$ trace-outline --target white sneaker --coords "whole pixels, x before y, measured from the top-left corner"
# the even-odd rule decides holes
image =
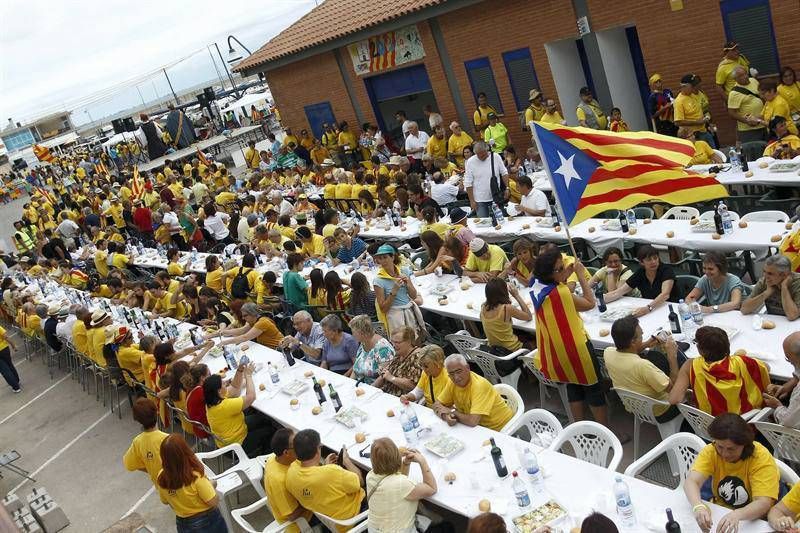
[[[14,393],[20,393],[22,392],[21,388],[16,388],[18,389],[12,389]]]

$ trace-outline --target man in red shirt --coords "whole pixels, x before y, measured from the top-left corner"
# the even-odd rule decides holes
[[[152,213],[150,209],[144,205],[140,199],[135,199],[133,202],[134,213],[133,211],[133,221],[141,236],[141,241],[154,240],[154,235],[152,217]]]

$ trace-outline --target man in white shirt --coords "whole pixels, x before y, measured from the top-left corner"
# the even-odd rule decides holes
[[[446,180],[441,171],[433,172],[433,185],[431,186],[430,197],[442,208],[442,212],[444,215],[446,205],[456,201],[457,196],[463,187],[459,186],[453,185]]]
[[[429,139],[429,135],[423,131],[420,131],[416,122],[411,121],[409,126],[408,133],[405,139],[405,148],[407,156],[413,157],[420,160],[426,148]]]
[[[74,240],[81,232],[80,227],[75,222],[68,218],[67,213],[61,213],[62,222],[56,227],[56,233],[60,235],[69,249],[74,250],[76,245]]]
[[[500,155],[489,151],[487,144],[481,140],[474,144],[474,155],[466,161],[465,166],[464,186],[467,192],[472,210],[481,218],[491,217],[491,205],[493,200],[490,181],[493,175],[498,181],[502,180],[508,193],[508,172]],[[494,166],[494,172],[491,171]]]
[[[551,207],[544,192],[534,188],[531,179],[525,175],[517,179],[518,188],[521,195],[521,201],[518,210],[522,214],[532,216],[551,216]]]
[[[193,204],[193,208],[197,209],[197,206],[203,205],[205,201],[208,196],[208,188],[199,176],[192,187],[192,193],[194,202]]]
[[[404,111],[398,110],[395,114],[395,118],[397,122],[401,124],[401,127],[404,138],[407,137],[412,121],[408,120],[408,119]]]
[[[238,242],[244,244],[249,244],[252,239],[252,230],[258,223],[258,215],[251,213],[245,217],[241,217],[237,225],[237,232]]]
[[[72,341],[72,332],[73,326],[77,319],[76,313],[82,307],[76,304],[70,307],[64,307],[59,311],[58,318],[58,323],[56,327],[56,336],[63,341]]]

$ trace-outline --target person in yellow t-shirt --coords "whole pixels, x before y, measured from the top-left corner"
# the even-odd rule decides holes
[[[265,464],[263,480],[266,494],[275,519],[279,523],[291,522],[301,517],[310,522],[313,513],[302,507],[294,496],[288,492],[286,485],[286,477],[290,466],[298,462],[293,446],[294,432],[287,428],[281,428],[276,431],[271,441],[272,454],[268,458]],[[289,533],[299,533],[299,528],[293,524],[286,529]]]
[[[184,266],[177,261],[180,259],[180,251],[176,248],[170,248],[167,252],[167,258],[168,262],[167,269],[167,273],[171,276],[182,276],[184,273]]]
[[[489,119],[488,117],[490,113],[498,114],[495,108],[488,103],[488,99],[485,92],[479,92],[477,95],[477,107],[473,114],[473,123],[475,131],[482,139],[483,135],[483,132],[489,124]]]
[[[611,113],[611,122],[609,127],[610,131],[619,132],[626,132],[630,131],[629,127],[622,117],[621,111],[618,107],[613,107]]]
[[[236,345],[253,340],[258,343],[269,348],[276,349],[284,337],[275,324],[276,323],[266,316],[261,316],[258,307],[255,303],[249,302],[242,305],[240,313],[246,325],[239,328],[227,329],[220,335],[225,338],[219,345],[224,346],[230,344]]]
[[[790,107],[790,111],[796,115],[800,115],[800,82],[797,78],[794,69],[786,65],[781,71],[781,83],[779,84],[777,89],[779,94],[786,100]]]
[[[284,130],[284,138],[282,142],[282,146],[287,146],[291,143],[295,143],[293,144],[297,147],[300,143],[298,138],[292,132],[291,128],[287,127]]]
[[[181,435],[174,432],[162,441],[160,451],[163,469],[158,473],[156,485],[161,501],[171,507],[176,516],[176,524],[178,531],[201,530],[211,532],[227,531],[225,522],[218,508],[218,496],[213,484],[204,474],[204,467]]]
[[[219,262],[219,258],[215,255],[208,255],[205,260],[206,272],[206,277],[205,281],[206,286],[217,292],[218,294],[222,292],[223,288],[222,279],[224,271]]]
[[[768,450],[754,439],[753,430],[741,416],[733,413],[726,413],[716,416],[707,429],[713,441],[700,451],[684,483],[684,490],[698,525],[705,531],[710,529],[712,521],[710,508],[701,500],[701,487],[710,477],[713,496],[712,502],[732,510],[716,523],[716,531],[736,531],[740,521],[756,520],[765,516],[778,498],[780,475],[774,459]]]
[[[498,275],[504,270],[508,261],[506,253],[499,246],[491,244],[487,244],[483,239],[476,237],[471,240],[469,246],[470,251],[464,266],[464,274],[470,278],[473,282],[480,283],[485,283],[489,279]]]
[[[585,127],[602,130],[606,130],[608,126],[608,121],[606,116],[599,103],[593,97],[591,90],[587,87],[582,87],[579,92],[581,101],[576,110],[576,115],[580,126]]]
[[[139,345],[133,344],[133,336],[129,333],[121,342],[117,354],[117,360],[121,368],[129,370],[137,381],[145,383],[145,375],[143,367],[143,362],[146,358],[147,354],[141,349]],[[128,375],[125,374],[126,381],[131,385],[133,385]]]
[[[715,82],[718,94],[727,105],[729,93],[736,84],[736,82],[732,71],[738,66],[744,67],[749,74],[749,62],[745,56],[741,54],[738,48],[738,43],[731,41],[725,44],[723,48],[723,58],[716,69]]]
[[[11,347],[15,352],[17,349],[16,345],[9,339],[5,328],[0,325],[0,359],[5,368],[2,374],[5,380],[15,393],[21,392],[20,379],[16,369],[11,358]]]
[[[713,138],[707,131],[707,127],[710,121],[710,116],[705,114],[702,107],[701,100],[697,97],[693,83],[696,77],[692,74],[687,74],[681,79],[679,92],[674,102],[673,107],[674,122],[677,127],[686,129],[691,133],[698,132],[701,139],[711,146],[713,142]]]
[[[317,139],[312,135],[311,135],[307,129],[302,129],[300,133],[299,144],[308,150],[311,151]]]
[[[299,432],[293,437],[294,450],[298,460],[289,466],[286,476],[286,489],[298,502],[302,507],[310,511],[324,514],[338,520],[346,520],[358,514],[365,496],[361,472],[353,463],[347,453],[341,458],[342,466],[337,465],[338,455],[334,453],[328,455],[321,466],[321,445],[319,433],[311,428]],[[339,532],[347,531],[347,527],[338,527]]]
[[[431,135],[426,146],[426,153],[434,157],[441,157],[446,158],[448,150],[448,141],[445,137],[445,131],[443,125],[438,125],[434,131],[434,135]]]
[[[773,157],[777,159],[790,159],[796,156],[800,151],[800,137],[789,133],[787,124],[788,120],[783,117],[777,116],[770,121],[770,129],[776,138],[768,144],[764,150],[763,155]]]
[[[764,103],[764,105],[761,116],[761,123],[767,127],[774,116],[780,116],[787,119],[786,125],[789,132],[794,135],[798,135],[798,128],[791,119],[791,114],[788,102],[778,93],[777,86],[773,80],[761,80],[759,83],[759,93]]]
[[[86,332],[87,338],[87,356],[104,369],[107,365],[103,351],[105,345],[106,335],[106,327],[111,325],[113,321],[112,317],[102,310],[98,308],[91,316],[90,325]]]
[[[566,123],[557,108],[555,101],[552,99],[547,99],[545,102],[545,113],[541,116],[539,120],[544,123],[562,124],[563,125]]]
[[[722,159],[720,157],[711,147],[707,142],[696,138],[696,132],[692,132],[689,128],[683,127],[678,129],[678,137],[692,141],[695,148],[695,152],[687,167],[712,163],[722,163]]]
[[[256,148],[256,142],[252,140],[248,142],[248,147],[244,153],[245,162],[248,168],[253,169],[258,169],[260,164],[261,158],[259,152]]]
[[[744,67],[738,66],[733,69],[733,76],[737,84],[729,91],[727,104],[728,114],[737,121],[737,140],[742,143],[757,141],[766,141],[766,129],[761,120],[764,104],[758,94],[759,82],[755,78],[751,78]]]
[[[427,345],[419,349],[418,361],[422,371],[419,379],[414,389],[408,393],[399,397],[402,403],[415,402],[424,397],[426,401],[426,405],[433,405],[439,398],[450,383],[450,379],[444,368],[444,352],[441,347],[434,345]]]
[[[797,531],[794,527],[798,519],[800,519],[800,483],[796,483],[791,489],[777,504],[770,509],[767,518],[770,526],[776,531]]]
[[[123,457],[123,464],[128,471],[143,471],[149,475],[153,484],[157,485],[157,477],[162,467],[160,452],[161,443],[169,435],[157,429],[158,409],[154,402],[146,398],[140,398],[135,401],[132,409],[134,420],[142,425],[142,432],[135,437]]]
[[[297,237],[302,244],[301,253],[305,254],[307,257],[318,258],[322,258],[326,256],[328,252],[324,237],[318,234],[312,234],[310,229],[306,226],[297,228],[296,233]]]
[[[525,118],[525,130],[528,130],[530,122],[535,121],[540,121],[546,112],[546,108],[542,103],[542,93],[537,89],[531,89],[529,95],[529,106],[524,110]]]
[[[352,185],[350,181],[352,174],[351,172],[342,172],[337,178],[338,182],[335,187],[334,198],[341,199],[347,199],[351,198],[352,194]]]
[[[437,400],[433,407],[434,412],[451,426],[460,423],[473,427],[479,425],[499,432],[512,418],[514,413],[488,380],[470,370],[469,365],[463,355],[455,353],[445,359],[445,369],[451,381]]]
[[[464,166],[464,162],[463,151],[465,147],[473,145],[473,138],[463,131],[459,123],[454,121],[450,124],[449,128],[452,133],[448,140],[447,149],[447,154],[450,159],[453,160],[458,167],[463,168]]]

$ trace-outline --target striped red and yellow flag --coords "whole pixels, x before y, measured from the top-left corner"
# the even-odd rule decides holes
[[[52,163],[54,160],[54,156],[47,147],[41,145],[35,144],[33,147],[33,151],[38,160],[44,162]]]
[[[590,385],[598,382],[598,375],[587,342],[587,337],[582,320],[575,307],[568,286],[564,284],[544,284],[534,279],[530,295],[534,305],[538,358],[535,363],[545,376],[555,381],[575,384]]]
[[[110,175],[108,170],[104,163],[101,161],[97,162],[99,163],[94,164],[95,171],[97,174],[104,175],[107,177]]]
[[[197,146],[196,150],[198,159],[199,160],[201,164],[205,165],[206,167],[210,166],[210,162],[203,152]]]
[[[727,196],[727,190],[713,177],[685,169],[694,154],[694,144],[685,140],[649,132],[613,132],[536,122],[534,132],[548,173],[568,224],[575,224],[610,209],[627,209],[649,200],[657,200],[676,205],[688,204]]]
[[[34,188],[36,194],[42,197],[43,200],[48,202],[55,207],[56,203],[55,197],[51,193],[51,192],[44,188],[39,186]]]
[[[131,187],[132,197],[135,199],[141,199],[144,194],[145,190],[144,183],[139,174],[138,165],[135,165],[133,169],[132,182]]]
[[[747,356],[732,355],[720,361],[708,363],[701,356],[692,360],[689,375],[692,388],[699,408],[713,416],[729,412],[741,414],[763,407],[762,394],[770,383],[768,368],[762,362]]]

